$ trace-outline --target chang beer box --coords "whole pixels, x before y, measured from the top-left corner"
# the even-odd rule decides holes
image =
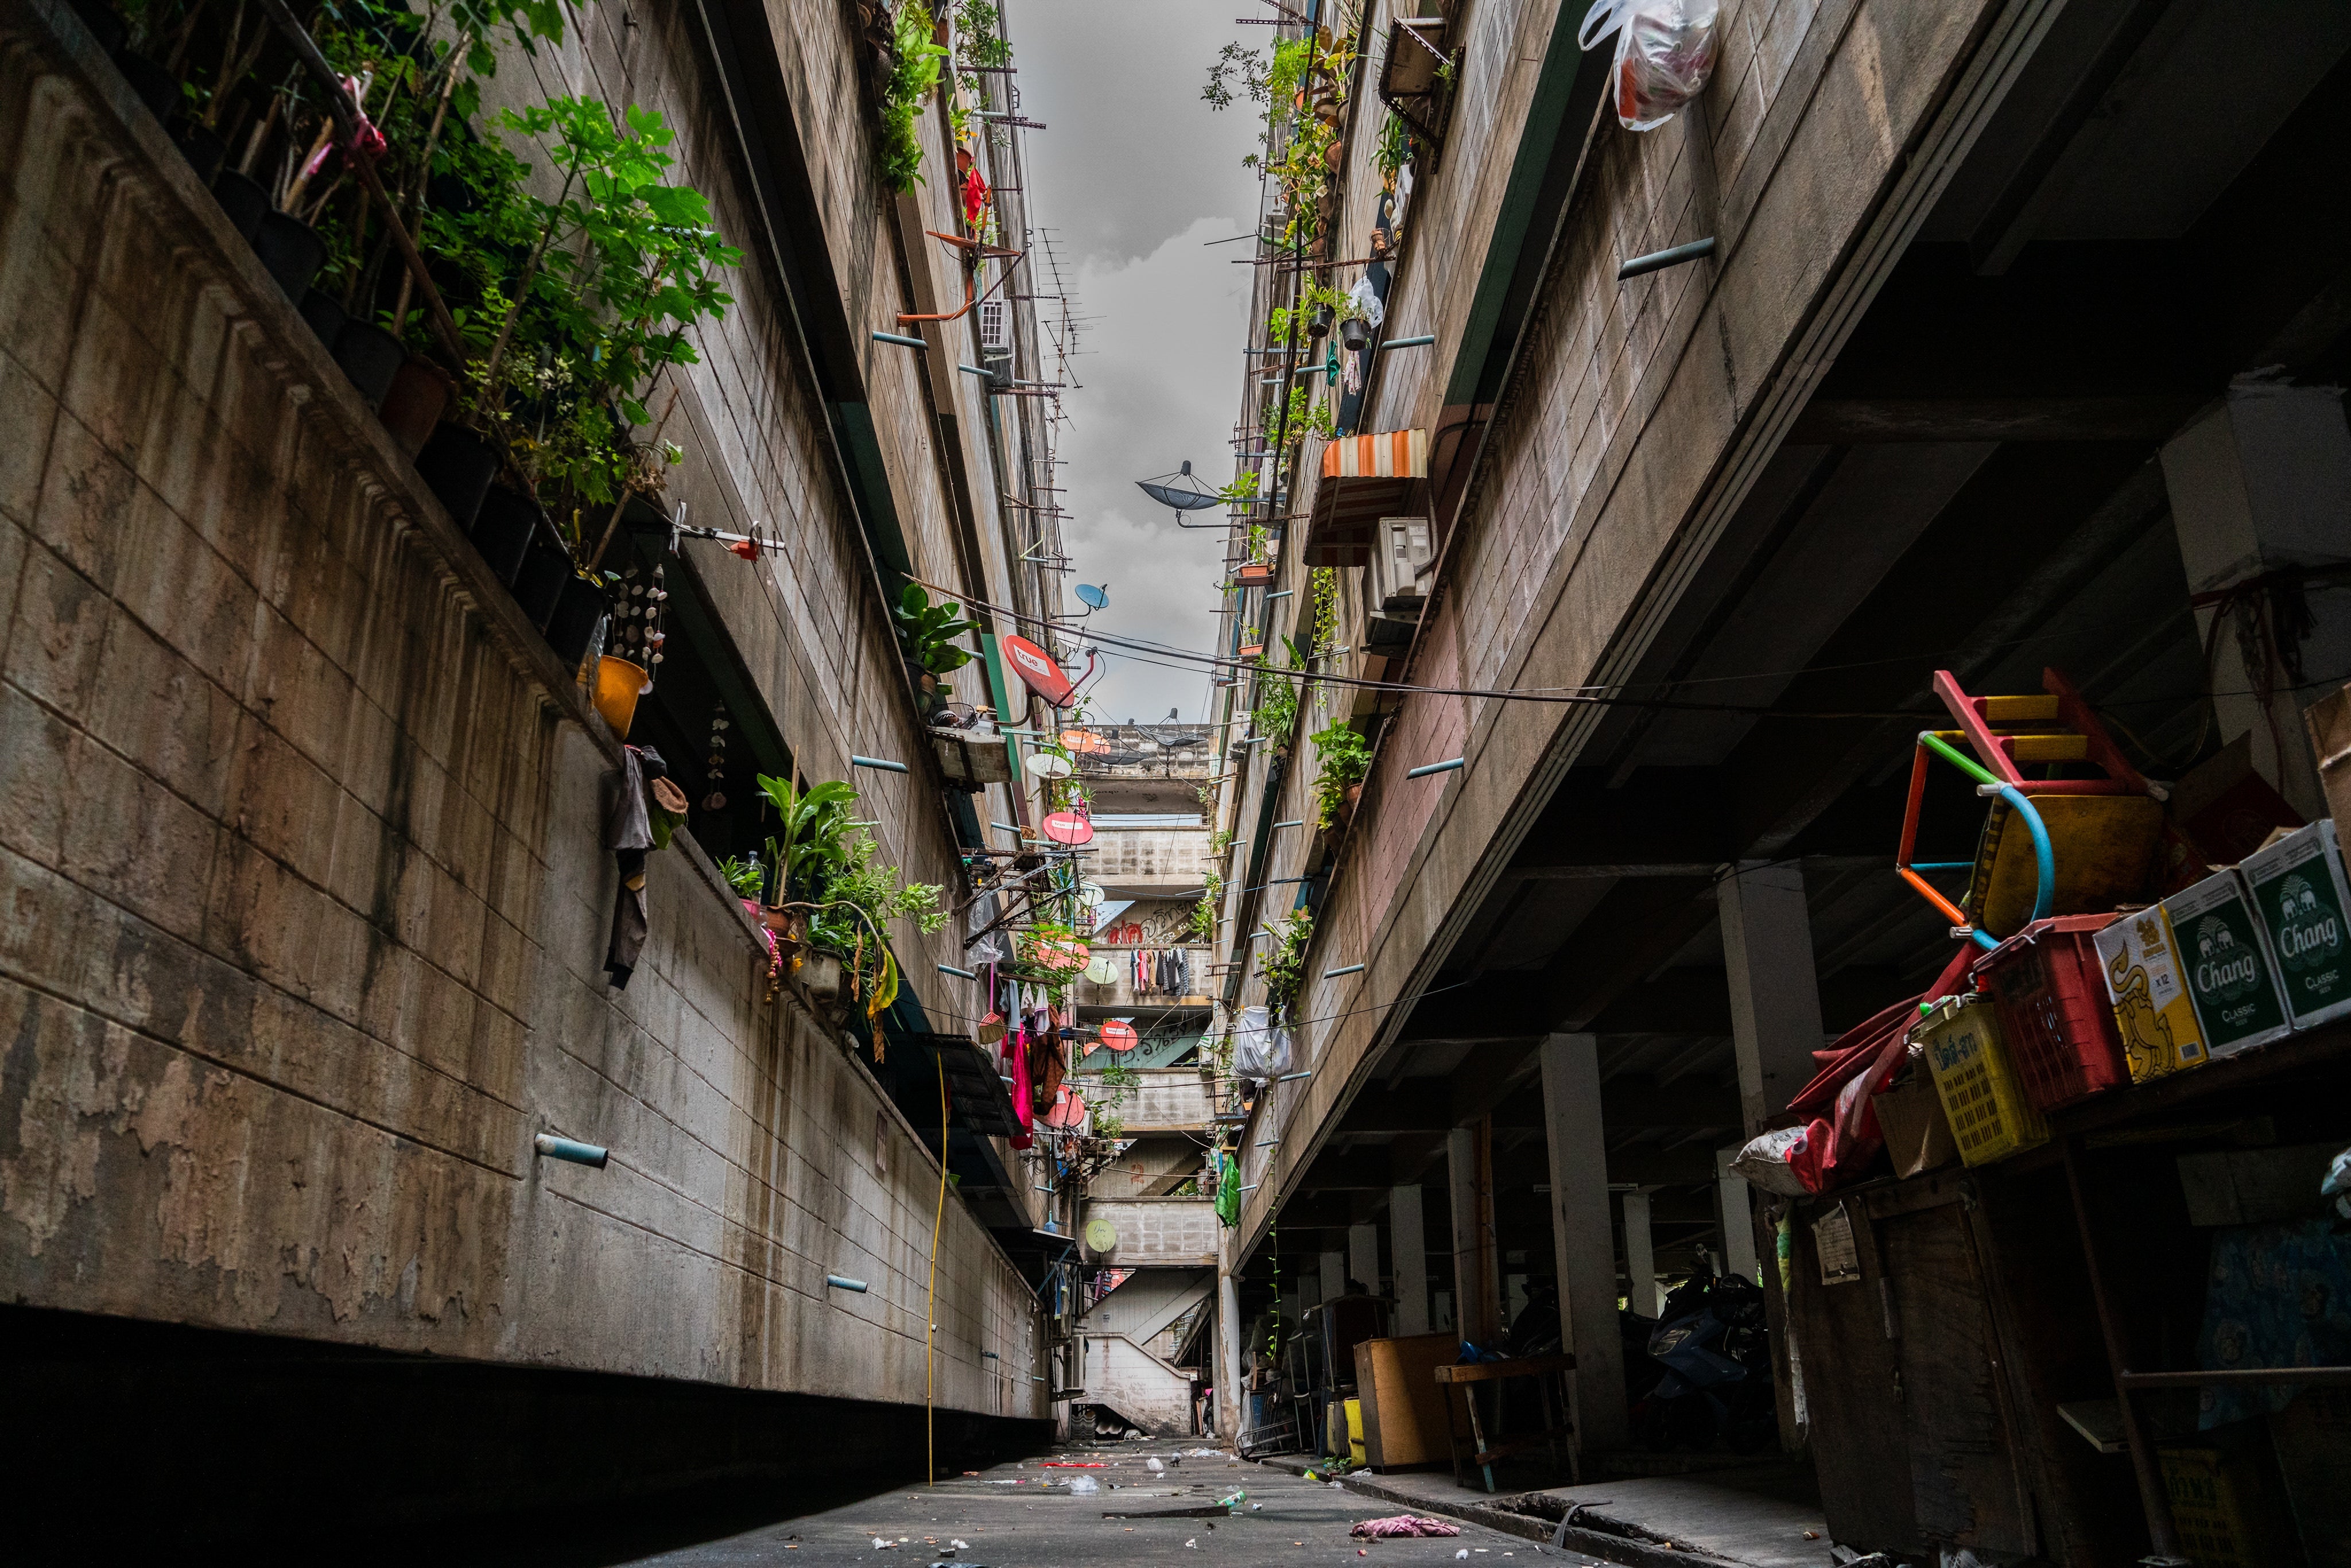
[[[2299,830],[2245,859],[2239,867],[2251,887],[2283,984],[2288,1013],[2294,1029],[2307,1028],[2351,1011],[2351,942],[2346,942],[2346,909],[2351,909],[2338,840],[2331,821],[2321,821]]]
[[[2177,940],[2162,907],[2152,907],[2124,915],[2096,933],[2095,939],[2131,1080],[2139,1082],[2206,1063],[2210,1058],[2182,971]]]
[[[2244,882],[2235,869],[2220,872],[2165,900],[2161,906],[2175,938],[2206,1050],[2216,1058],[2275,1040],[2291,1032],[2261,925]]]

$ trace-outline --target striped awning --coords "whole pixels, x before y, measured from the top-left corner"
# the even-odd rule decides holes
[[[1320,478],[1313,497],[1304,549],[1305,563],[1318,567],[1358,566],[1369,563],[1375,523],[1383,517],[1425,514],[1429,442],[1426,430],[1410,429],[1331,440],[1322,449]]]

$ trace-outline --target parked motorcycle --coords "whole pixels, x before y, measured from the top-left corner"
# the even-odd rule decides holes
[[[1646,1354],[1664,1368],[1664,1375],[1633,1411],[1637,1438],[1655,1451],[1710,1447],[1719,1439],[1741,1455],[1756,1453],[1778,1439],[1777,1410],[1762,1292],[1754,1282],[1733,1275],[1713,1280],[1694,1278],[1668,1293]]]

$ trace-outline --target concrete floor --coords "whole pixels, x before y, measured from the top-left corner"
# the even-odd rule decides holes
[[[779,1568],[918,1568],[946,1562],[1005,1568],[1083,1568],[1089,1564],[1171,1564],[1183,1568],[1382,1564],[1384,1568],[1438,1568],[1466,1550],[1470,1565],[1540,1554],[1531,1542],[1476,1523],[1462,1523],[1460,1536],[1363,1542],[1347,1534],[1353,1522],[1403,1511],[1384,1500],[1230,1458],[1177,1458],[1177,1450],[1207,1446],[1194,1440],[1071,1447],[1040,1458],[1101,1462],[1101,1469],[1051,1469],[1029,1459],[923,1488],[903,1487],[852,1503],[636,1561],[675,1568],[746,1564]],[[1108,1512],[1149,1512],[1209,1507],[1238,1488],[1249,1495],[1238,1516],[1105,1519]],[[1092,1477],[1102,1489],[1094,1496],[1071,1495],[1066,1483],[1079,1474]],[[1547,1554],[1565,1564],[1592,1561],[1573,1552]],[[1171,1466],[1164,1477],[1148,1472],[1150,1456]]]
[[[1543,1486],[1539,1494],[1557,1505],[1543,1511],[1550,1519],[1582,1505],[1569,1545],[1584,1545],[1619,1563],[1650,1564],[1671,1559],[1712,1559],[1750,1568],[1830,1568],[1830,1542],[1809,1467],[1799,1463],[1762,1461],[1723,1465],[1682,1474],[1599,1479],[1579,1486]],[[1493,1506],[1528,1494],[1511,1490],[1506,1474],[1496,1495],[1456,1486],[1448,1471],[1416,1471],[1351,1478],[1347,1485],[1384,1501],[1453,1517],[1487,1518]],[[1548,1541],[1552,1526],[1531,1518],[1500,1518],[1496,1523],[1513,1531],[1539,1530]],[[1620,1532],[1619,1542],[1599,1539]]]

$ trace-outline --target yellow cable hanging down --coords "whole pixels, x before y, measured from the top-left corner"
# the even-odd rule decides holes
[[[936,1329],[936,1269],[939,1236],[943,1225],[944,1203],[947,1184],[948,1107],[944,1074],[944,1053],[934,1056],[938,1067],[942,1125],[942,1140],[939,1152],[941,1172],[929,1266],[929,1302],[926,1331],[925,1377],[926,1485],[934,1483],[937,1476],[935,1448],[934,1392],[935,1343]]]

